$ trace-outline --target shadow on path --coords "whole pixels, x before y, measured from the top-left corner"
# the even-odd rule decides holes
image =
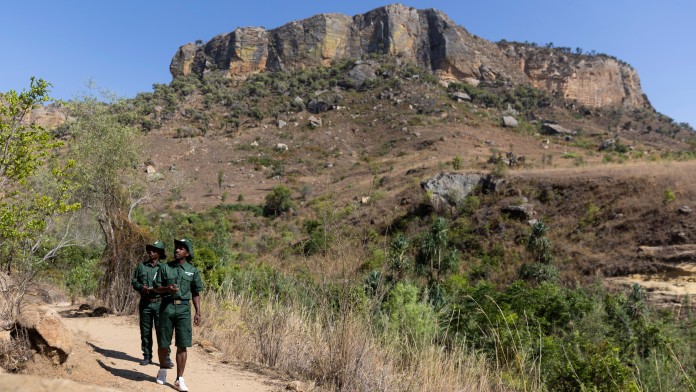
[[[113,358],[123,360],[140,363],[140,359],[119,351],[104,349],[90,342],[87,342],[88,345],[94,349],[94,351],[109,358]]]
[[[155,383],[155,376],[146,374],[132,370],[122,369],[111,367],[106,364],[100,360],[97,360],[98,364],[104,369],[109,372],[114,376],[126,379],[133,381],[145,381],[149,380]]]

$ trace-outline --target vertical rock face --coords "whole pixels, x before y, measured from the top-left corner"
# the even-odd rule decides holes
[[[243,79],[250,74],[264,71],[287,71],[320,65],[328,66],[334,59],[360,58],[364,55],[373,53],[397,57],[408,63],[414,63],[432,71],[442,79],[472,82],[503,80],[515,84],[530,83],[541,89],[592,107],[619,106],[634,108],[651,106],[641,90],[637,73],[628,66],[608,57],[559,54],[549,49],[510,44],[496,44],[473,35],[451,21],[447,15],[434,9],[419,10],[394,3],[354,17],[338,14],[324,14],[293,22],[272,30],[260,28],[239,28],[232,32],[215,37],[203,45],[188,44],[179,48],[169,67],[174,78],[218,72],[230,78]]]
[[[499,44],[509,58],[516,62],[535,87],[556,94],[566,99],[574,99],[586,106],[595,107],[621,106],[631,108],[649,108],[650,104],[641,89],[639,78],[636,71],[626,64],[606,56],[587,56],[560,52],[552,49],[531,47],[517,44],[506,44]]]

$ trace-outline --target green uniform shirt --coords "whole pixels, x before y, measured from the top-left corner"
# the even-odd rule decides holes
[[[155,280],[160,270],[162,263],[159,262],[153,266],[150,260],[138,264],[133,274],[132,283],[133,288],[140,293],[143,298],[156,298],[160,297],[160,294],[153,292],[145,294],[141,292],[143,286],[154,287]]]
[[[192,300],[192,294],[201,293],[204,289],[203,283],[198,270],[192,265],[186,261],[183,264],[174,261],[164,264],[162,264],[154,282],[155,287],[167,286],[175,283],[178,287],[178,291],[171,295],[171,299],[178,300]]]

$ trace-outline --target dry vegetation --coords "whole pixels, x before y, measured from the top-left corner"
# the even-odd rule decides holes
[[[208,288],[203,333],[233,360],[260,363],[315,382],[323,390],[343,391],[558,390],[666,390],[690,387],[696,361],[692,317],[677,319],[648,307],[649,295],[640,290],[616,292],[596,284],[603,277],[670,268],[636,253],[637,246],[695,242],[696,214],[680,214],[677,208],[694,200],[694,139],[690,129],[656,113],[582,108],[547,96],[530,87],[442,85],[423,70],[381,58],[376,79],[359,88],[344,79],[351,62],[293,73],[259,74],[242,83],[214,77],[181,79],[109,109],[111,121],[142,131],[139,142],[148,147],[135,166],[121,165],[115,173],[132,173],[138,181],[119,181],[124,197],[110,213],[121,231],[107,238],[103,256],[86,244],[58,255],[54,269],[44,275],[64,280],[73,295],[92,295],[94,278],[120,285],[128,271],[113,253],[122,246],[136,250],[148,237],[168,240],[183,235],[194,239],[196,261]],[[446,211],[435,210],[420,182],[445,171],[490,173],[503,180],[494,193],[479,189]],[[572,137],[542,135],[541,120],[553,120],[579,132]],[[535,213],[522,219],[502,212],[506,205],[533,204]],[[116,289],[99,294],[121,310],[132,300]],[[514,108],[521,126],[503,129],[500,118]],[[524,164],[512,168],[501,163],[508,152],[525,157]],[[310,114],[306,110],[312,101],[323,101],[335,110]],[[451,93],[464,90],[474,97],[472,102],[454,102]],[[606,152],[597,148],[607,138],[616,138],[616,147]],[[308,125],[311,114],[322,119],[321,127]],[[70,125],[56,131],[57,135],[71,135]],[[531,218],[543,222],[544,226],[531,226]]]

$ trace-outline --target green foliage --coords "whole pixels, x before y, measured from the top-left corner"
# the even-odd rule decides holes
[[[463,160],[462,160],[461,156],[455,156],[452,161],[452,166],[454,170],[460,170],[462,167]]]
[[[437,217],[431,225],[428,231],[421,240],[418,256],[416,259],[416,269],[422,274],[429,275],[433,278],[457,270],[460,262],[460,258],[457,249],[449,247],[448,223],[445,218]]]
[[[662,201],[664,206],[670,204],[676,200],[676,195],[674,191],[670,189],[664,190],[663,199]]]
[[[554,265],[542,263],[528,263],[521,266],[519,274],[520,278],[529,281],[533,281],[538,283],[543,282],[554,282],[558,280],[558,270]]]
[[[390,270],[398,276],[401,277],[413,267],[413,262],[408,253],[410,245],[408,237],[402,233],[398,233],[392,240],[389,249],[387,259],[388,257],[388,265]]]
[[[529,237],[526,246],[527,251],[531,254],[534,261],[543,264],[551,264],[553,261],[550,242],[546,236],[548,229],[544,223],[539,221],[534,224],[532,228],[532,232]]]
[[[387,325],[387,330],[392,334],[401,338],[405,337],[410,344],[418,345],[422,345],[429,342],[434,339],[438,330],[438,322],[436,314],[432,308],[425,302],[419,300],[419,295],[420,291],[418,287],[410,283],[399,282],[388,292],[388,297],[383,306],[385,314],[388,318]]]
[[[282,185],[278,185],[273,187],[270,193],[266,195],[265,202],[263,209],[266,216],[276,217],[290,210],[293,206],[291,198],[292,190]]]
[[[499,107],[502,103],[502,99],[498,95],[491,93],[484,89],[476,87],[466,83],[458,83],[454,82],[449,84],[448,91],[453,92],[464,92],[471,97],[473,103],[479,104],[488,107]]]
[[[50,85],[45,80],[32,78],[29,90],[18,93],[13,90],[0,94],[0,184],[0,259],[8,273],[26,274],[21,279],[31,280],[36,272],[62,247],[66,245],[65,239],[52,239],[49,234],[59,223],[61,218],[80,208],[80,204],[71,199],[75,188],[74,175],[75,162],[71,160],[61,161],[50,154],[62,144],[41,127],[28,121],[31,110],[51,99],[47,96]]]
[[[74,262],[74,266],[69,270],[64,278],[65,285],[72,298],[97,294],[98,284],[104,271],[100,267],[100,258],[89,258],[91,259],[75,260]]]

